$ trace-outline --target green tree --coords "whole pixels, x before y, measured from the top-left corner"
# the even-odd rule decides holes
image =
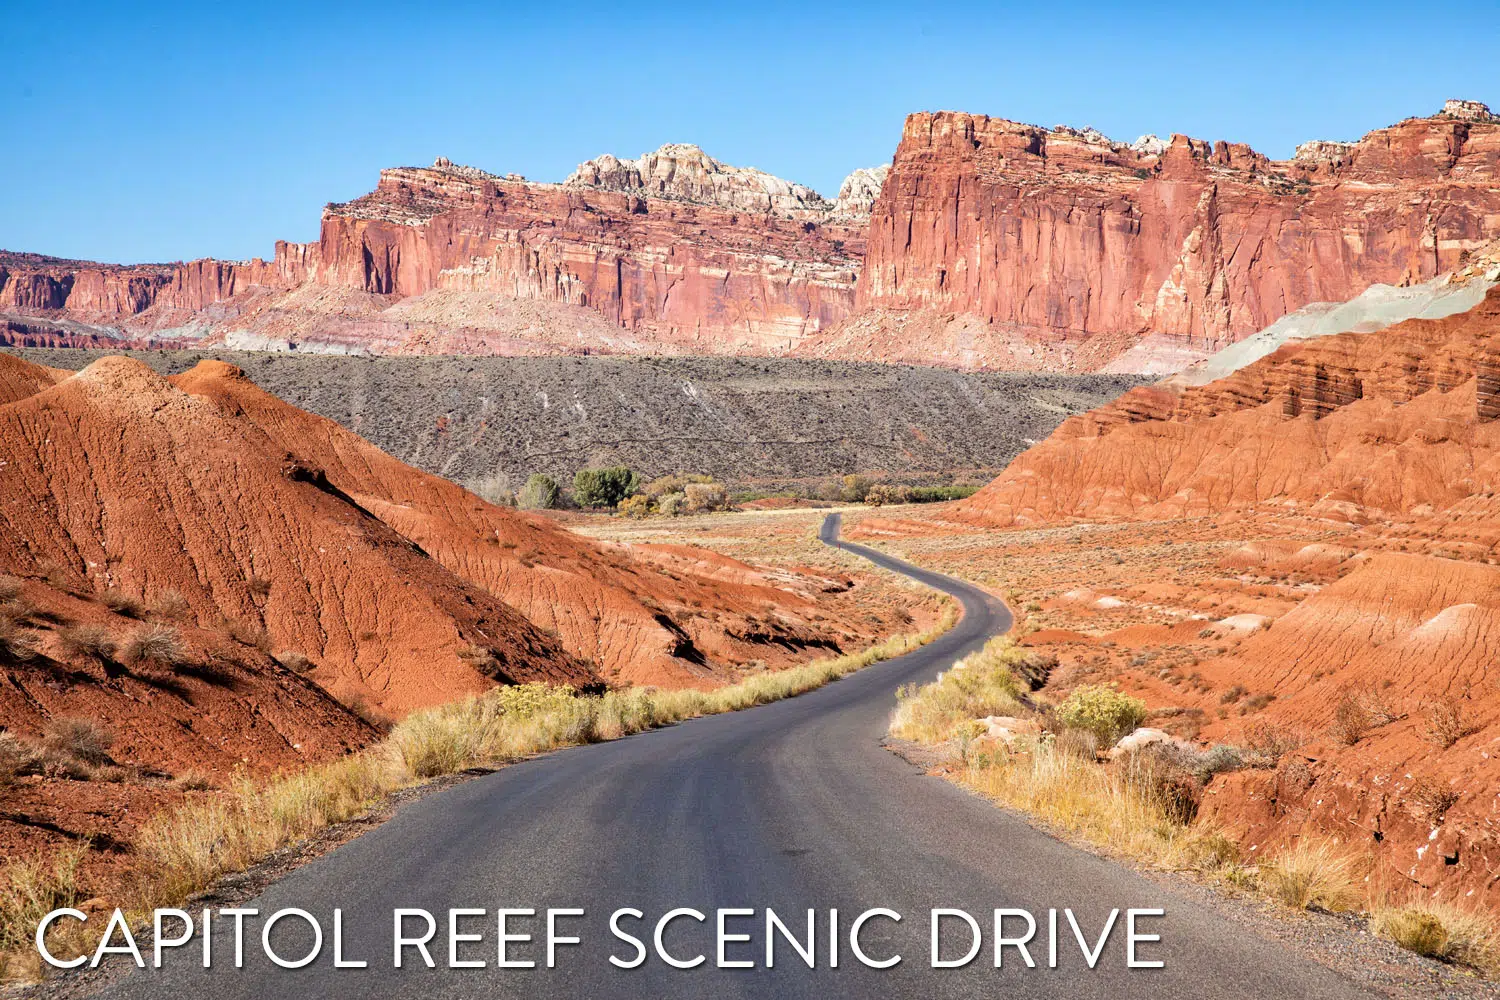
[[[615,507],[626,497],[640,489],[640,478],[625,466],[578,470],[574,478],[574,499],[581,507]]]
[[[560,494],[560,486],[550,475],[532,474],[517,495],[517,506],[527,509],[550,509],[556,507]]]

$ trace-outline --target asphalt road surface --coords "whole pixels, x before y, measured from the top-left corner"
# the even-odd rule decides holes
[[[201,968],[201,940],[166,954],[164,967],[121,976],[104,995],[129,998],[672,997],[878,998],[1015,997],[1307,998],[1367,996],[1341,977],[1132,872],[1037,832],[1020,819],[917,769],[880,746],[898,685],[928,679],[1012,624],[1004,605],[970,586],[838,539],[838,515],[828,517],[822,539],[955,596],[965,608],[960,624],[932,644],[793,699],[522,762],[413,802],[387,823],[291,874],[251,903],[262,915],[246,920],[245,967],[234,969],[229,919],[215,920],[213,968]],[[321,957],[295,971],[276,967],[263,956],[260,920],[287,906],[308,910],[326,929]],[[984,932],[982,948],[966,968],[930,967],[929,910],[935,907],[965,909]],[[556,933],[583,941],[557,947],[555,968],[545,968],[545,918],[509,917],[508,932],[534,936],[509,946],[510,959],[538,961],[536,969],[498,968],[498,909],[583,908],[583,917],[558,917]],[[402,969],[393,968],[393,910],[424,908],[436,919],[432,970],[408,947]],[[1013,946],[994,968],[994,909],[1025,908],[1040,926],[1028,949],[1039,967],[1029,969]],[[1112,908],[1121,912],[1096,965],[1089,968],[1065,916],[1059,917],[1056,968],[1048,968],[1048,909],[1071,908],[1091,947]],[[767,907],[800,939],[806,937],[808,909],[815,909],[814,970],[776,933],[775,967],[765,968]],[[1126,909],[1164,909],[1164,918],[1140,918],[1139,933],[1160,933],[1161,942],[1139,944],[1138,959],[1164,962],[1164,968],[1127,968]],[[901,954],[901,963],[879,971],[860,964],[847,938],[855,916],[874,907],[897,911],[904,919],[871,918],[859,938],[871,961]],[[677,961],[707,956],[698,968],[677,969],[659,958],[650,938],[658,918],[681,906],[695,908],[708,918],[671,920],[662,942]],[[752,937],[725,945],[727,960],[753,961],[756,969],[716,968],[715,910],[753,908],[754,917],[726,917],[726,931]],[[304,955],[313,940],[305,923],[293,917],[278,923],[271,941],[288,960]],[[457,944],[457,958],[484,962],[485,968],[449,969],[449,909],[482,908],[487,915],[458,917],[458,929],[482,940]],[[625,971],[608,961],[635,959],[636,948],[610,932],[610,915],[624,907],[643,912],[618,924],[649,950],[644,965]],[[331,938],[334,907],[343,912],[343,958],[368,961],[366,969],[334,968]],[[944,923],[944,957],[962,957],[969,929],[956,919]],[[838,914],[838,968],[830,968],[829,909]],[[1024,919],[1007,918],[1006,936],[1022,936]],[[405,923],[414,937],[427,926],[419,916]]]

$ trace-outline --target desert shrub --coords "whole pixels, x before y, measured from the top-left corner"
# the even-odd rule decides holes
[[[581,469],[575,474],[573,486],[574,499],[581,507],[614,507],[627,496],[639,489],[639,477],[624,466]]]
[[[1283,904],[1298,910],[1316,906],[1332,912],[1343,912],[1358,908],[1361,899],[1362,865],[1355,857],[1330,841],[1303,839],[1260,866],[1261,882],[1272,897]]]
[[[1478,731],[1479,727],[1467,717],[1463,703],[1456,698],[1442,698],[1428,705],[1425,710],[1425,723],[1422,737],[1432,744],[1444,749],[1450,748],[1461,739]]]
[[[111,588],[104,591],[100,596],[100,601],[111,611],[128,618],[139,618],[143,616],[145,609],[143,602],[139,599],[118,589]]]
[[[1336,705],[1329,733],[1336,742],[1348,746],[1353,746],[1363,739],[1373,724],[1371,717],[1359,699],[1353,692],[1345,691]]]
[[[202,791],[214,788],[212,780],[201,772],[189,769],[176,775],[172,780],[172,787],[181,791]]]
[[[881,506],[885,504],[896,504],[908,502],[908,493],[905,487],[887,484],[874,484],[866,491],[864,502],[873,506]]]
[[[1083,685],[1076,689],[1054,709],[1054,715],[1063,726],[1086,729],[1094,733],[1101,745],[1112,746],[1122,737],[1137,728],[1145,718],[1148,709],[1143,701],[1103,685]]]
[[[79,578],[72,568],[55,559],[49,559],[40,561],[38,568],[46,582],[55,589],[70,593],[75,591],[79,584]]]
[[[645,495],[637,495],[626,498],[619,503],[617,510],[623,516],[634,518],[645,518],[651,511],[651,499]]]
[[[1281,757],[1302,745],[1305,741],[1303,734],[1292,728],[1271,723],[1261,722],[1247,727],[1244,736],[1246,752],[1244,756],[1247,765],[1253,767],[1275,767]]]
[[[1243,753],[1237,748],[1226,744],[1219,744],[1203,749],[1197,747],[1174,744],[1162,747],[1159,752],[1164,755],[1176,766],[1199,782],[1206,783],[1216,774],[1236,771],[1245,766]]]
[[[191,612],[191,607],[181,593],[172,589],[161,591],[152,602],[151,609],[154,613],[163,617],[177,619],[187,617]]]
[[[35,773],[42,767],[42,755],[35,745],[11,732],[0,730],[0,789],[9,784],[19,775]]]
[[[116,641],[108,629],[95,625],[81,625],[58,630],[59,644],[64,654],[73,657],[89,658],[101,661],[109,661],[115,654],[117,647]]]
[[[683,509],[688,513],[695,513],[726,510],[728,506],[728,493],[722,485],[714,483],[689,483],[684,488]]]
[[[271,637],[264,627],[256,623],[240,620],[227,622],[226,630],[235,641],[245,645],[250,646],[270,655],[273,647]]]
[[[28,660],[36,653],[37,645],[35,633],[24,626],[24,620],[20,615],[13,613],[0,613],[0,662],[11,662],[16,663]]]
[[[121,658],[129,664],[150,664],[170,668],[180,666],[187,661],[187,649],[177,628],[156,624],[147,624],[139,627],[130,635],[121,647]]]
[[[23,585],[21,580],[8,574],[0,574],[0,603],[12,601],[19,597],[22,592]]]
[[[905,490],[905,496],[906,502],[915,503],[923,503],[940,502],[966,498],[979,491],[977,486],[932,486],[930,487],[910,487]]]
[[[60,755],[95,766],[109,762],[109,750],[113,743],[113,736],[98,723],[87,719],[65,717],[49,720],[43,731],[43,748],[49,755]]]
[[[1492,917],[1442,902],[1429,901],[1407,905],[1376,907],[1370,923],[1374,932],[1417,954],[1464,963],[1492,975],[1500,973],[1500,933]]]
[[[268,597],[272,589],[272,581],[267,578],[256,575],[251,575],[247,581],[247,588],[251,594],[257,597],[262,598]]]
[[[274,658],[280,665],[294,673],[300,675],[306,674],[315,668],[315,664],[307,656],[300,652],[292,650],[284,650],[274,654]]]
[[[865,501],[872,484],[871,480],[865,476],[853,474],[843,476],[840,484],[837,498],[851,504]]]
[[[1423,817],[1432,825],[1439,825],[1448,811],[1460,798],[1460,793],[1450,785],[1427,776],[1421,776],[1415,780],[1406,797],[1419,811]]]
[[[560,496],[560,487],[552,477],[539,473],[530,475],[516,497],[517,506],[524,509],[551,509],[557,506]]]
[[[683,513],[686,499],[685,494],[678,492],[663,494],[657,501],[657,511],[664,516],[677,516]]]

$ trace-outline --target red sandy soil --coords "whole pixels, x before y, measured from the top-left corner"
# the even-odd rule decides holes
[[[973,498],[903,519],[868,516],[849,529],[851,537],[882,541],[920,561],[976,578],[1010,597],[1034,631],[1027,641],[1047,644],[1062,660],[1050,684],[1058,698],[1078,682],[1112,680],[1145,697],[1162,727],[1212,743],[1264,744],[1273,736],[1292,745],[1276,766],[1215,777],[1205,795],[1205,813],[1261,853],[1311,831],[1334,836],[1380,859],[1376,879],[1394,888],[1500,903],[1500,678],[1494,665],[1500,628],[1500,510],[1495,509],[1500,448],[1493,402],[1492,345],[1500,345],[1500,293],[1494,293],[1467,315],[1292,345],[1202,389],[1152,387],[1069,421]],[[1364,721],[1352,735],[1339,721],[1353,715]]]

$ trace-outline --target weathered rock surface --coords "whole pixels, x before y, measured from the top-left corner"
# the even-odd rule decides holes
[[[1091,129],[1045,128],[979,115],[927,111],[909,117],[892,166],[853,172],[833,203],[803,185],[718,161],[693,145],[668,145],[633,160],[605,156],[586,162],[564,184],[541,184],[451,163],[383,170],[375,192],[325,209],[317,243],[278,243],[272,259],[122,267],[0,253],[0,343],[63,346],[200,342],[228,347],[431,354],[683,353],[770,354],[1052,371],[1100,369],[1141,345],[1124,363],[1138,371],[1171,371],[1226,346],[1311,303],[1345,301],[1372,285],[1411,286],[1463,266],[1466,255],[1500,236],[1500,123],[1478,102],[1451,101],[1436,116],[1408,119],[1352,142],[1305,142],[1290,161],[1274,161],[1242,144],[1147,136],[1127,145]]]
[[[1215,351],[1314,301],[1345,301],[1373,283],[1399,285],[1428,280],[1461,265],[1464,254],[1500,236],[1500,124],[1475,108],[1451,104],[1443,114],[1404,121],[1350,144],[1308,143],[1293,160],[1277,162],[1241,144],[1173,137],[1168,145],[1114,143],[1093,130],[1051,129],[954,111],[910,115],[891,172],[873,211],[857,303],[867,328],[851,340],[842,325],[801,345],[801,352],[859,357],[862,351],[910,360],[910,328],[924,339],[917,349],[950,362],[985,365],[992,356],[1011,364],[1019,345],[1051,345],[1038,362],[1051,367],[1098,368],[1145,335],[1160,335],[1198,350]]]

